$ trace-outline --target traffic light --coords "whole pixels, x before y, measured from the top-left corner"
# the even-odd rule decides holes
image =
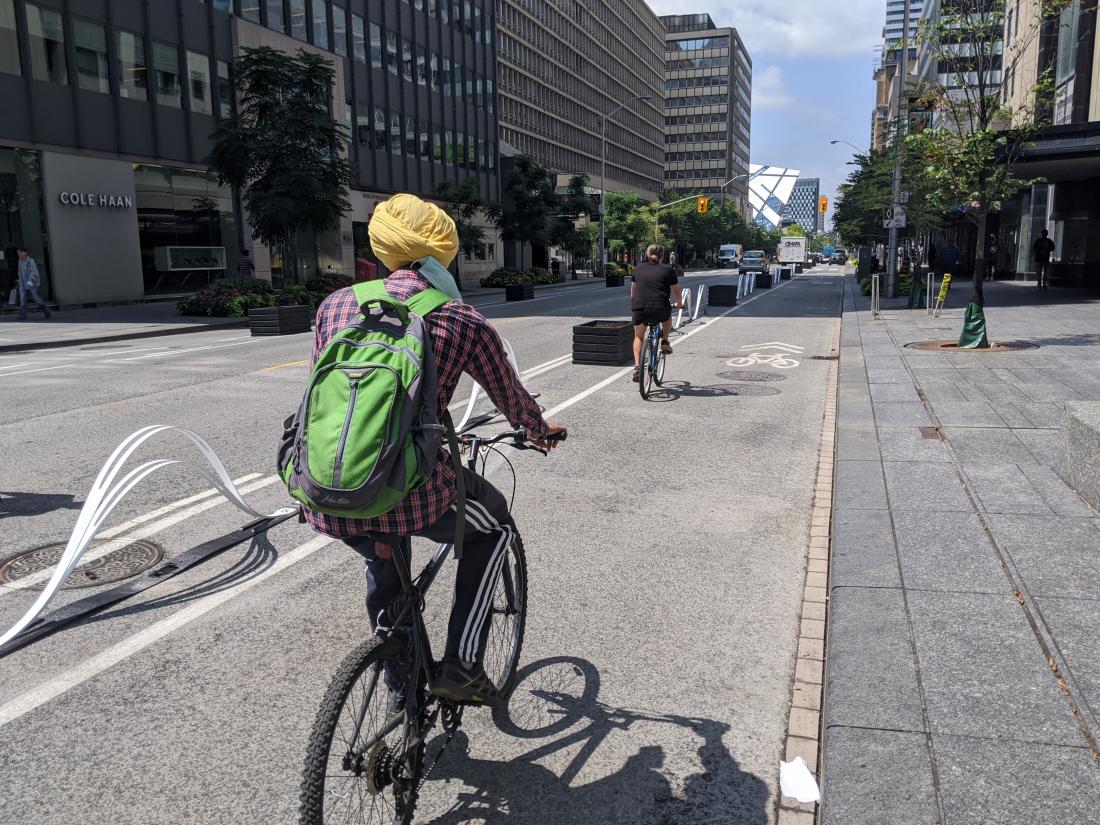
[[[707,214],[709,207],[709,197],[705,196],[699,196],[697,199],[696,209],[698,214]]]
[[[828,209],[829,198],[825,196],[821,196],[819,199],[819,212],[824,215]]]

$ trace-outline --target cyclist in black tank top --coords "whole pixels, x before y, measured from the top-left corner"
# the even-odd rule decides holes
[[[640,357],[648,325],[652,323],[662,322],[662,353],[672,354],[669,336],[672,327],[670,302],[674,297],[676,309],[682,307],[682,293],[674,267],[661,263],[666,250],[661,246],[653,243],[646,250],[646,262],[637,265],[631,280],[631,307],[635,333],[634,348],[635,369],[632,380],[638,381]]]

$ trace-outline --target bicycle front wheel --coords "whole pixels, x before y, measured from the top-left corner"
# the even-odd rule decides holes
[[[639,365],[639,388],[640,394],[643,399],[647,399],[652,386],[653,378],[653,371],[651,365],[652,337],[647,335],[643,343]]]
[[[410,728],[401,711],[400,718],[388,712],[389,694],[383,671],[388,653],[381,638],[372,637],[347,656],[328,687],[310,736],[300,797],[300,824],[356,823],[360,825],[409,825],[412,821],[423,764],[423,742],[408,747]],[[395,660],[390,667],[401,669]]]
[[[505,555],[490,608],[490,628],[484,651],[483,666],[504,700],[508,699],[515,687],[517,668],[524,638],[527,607],[527,571],[524,550],[520,536],[516,533]]]
[[[654,379],[657,386],[661,386],[664,379],[666,364],[666,360],[667,356],[663,353],[658,352],[657,359],[656,373]]]

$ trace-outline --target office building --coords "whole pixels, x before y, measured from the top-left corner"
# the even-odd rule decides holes
[[[8,219],[0,222],[0,282],[5,298],[13,278],[15,247],[25,243],[39,263],[47,298],[63,305],[119,301],[195,290],[223,271],[235,272],[240,244],[253,245],[231,192],[217,185],[204,166],[213,127],[235,111],[229,65],[244,47],[268,46],[291,53],[300,48],[321,53],[334,62],[333,117],[348,126],[359,185],[349,194],[352,207],[338,231],[298,237],[293,267],[285,250],[253,247],[258,276],[305,278],[324,271],[353,272],[356,255],[368,254],[365,228],[375,204],[398,190],[431,196],[440,180],[476,177],[485,196],[496,197],[498,157],[495,96],[496,72],[493,4],[487,0],[187,0],[150,3],[122,0],[79,2],[0,0],[0,200]],[[472,277],[494,267],[495,242],[461,271]]]
[[[559,175],[559,183],[578,173],[588,173],[593,187],[598,187],[601,168],[601,118],[623,103],[627,103],[607,120],[607,191],[635,191],[652,200],[661,192],[664,155],[662,122],[664,66],[663,55],[664,28],[644,0],[593,0],[589,2],[556,3],[528,0],[500,0],[498,26],[499,125],[503,155],[525,154]],[[651,97],[646,101],[632,100],[639,97]]]
[[[782,224],[784,212],[791,198],[800,175],[799,170],[758,164],[751,164],[750,169],[749,191],[748,196],[750,207],[750,220],[770,231],[779,228]]]
[[[1037,132],[1023,150],[1015,172],[1022,178],[1043,180],[1022,190],[1017,197],[1004,203],[998,216],[997,267],[1001,277],[1034,278],[1032,246],[1044,228],[1055,244],[1051,274],[1054,285],[1095,286],[1100,283],[1100,55],[1097,51],[1096,6],[1086,0],[1072,0],[1052,16],[1042,17],[1039,0],[1026,0],[1011,7],[1004,21],[1004,81],[1001,87],[1002,99],[1018,124],[1049,123]],[[1054,86],[1052,99],[1036,99],[1037,79],[1048,72]]]
[[[781,215],[781,225],[799,224],[808,236],[815,236],[820,230],[821,215],[819,210],[820,178],[798,178],[786,203]]]
[[[886,18],[882,33],[884,44],[884,52],[888,52],[893,44],[902,39],[905,30],[904,21],[904,0],[887,0],[886,7]],[[914,42],[918,29],[918,25],[926,0],[910,0],[909,35],[910,42]]]
[[[668,30],[665,43],[666,72],[665,127],[665,188],[684,192],[722,193],[736,200],[743,214],[749,214],[748,180],[750,156],[752,62],[736,28],[718,28],[708,13],[665,16],[661,18]]]

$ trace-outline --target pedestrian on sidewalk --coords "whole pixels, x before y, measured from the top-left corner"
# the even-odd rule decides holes
[[[1034,260],[1036,265],[1037,283],[1038,288],[1044,290],[1048,288],[1050,259],[1055,247],[1054,242],[1048,238],[1048,230],[1042,229],[1040,237],[1033,245]]]
[[[255,271],[255,267],[247,248],[242,248],[240,252],[238,263],[238,273],[241,278],[249,278],[254,277]]]
[[[28,318],[27,301],[32,298],[42,311],[44,319],[49,319],[51,314],[47,305],[41,298],[38,292],[40,284],[40,274],[35,260],[29,256],[29,252],[25,247],[21,247],[17,249],[18,263],[17,267],[19,296],[20,320],[25,322]]]

